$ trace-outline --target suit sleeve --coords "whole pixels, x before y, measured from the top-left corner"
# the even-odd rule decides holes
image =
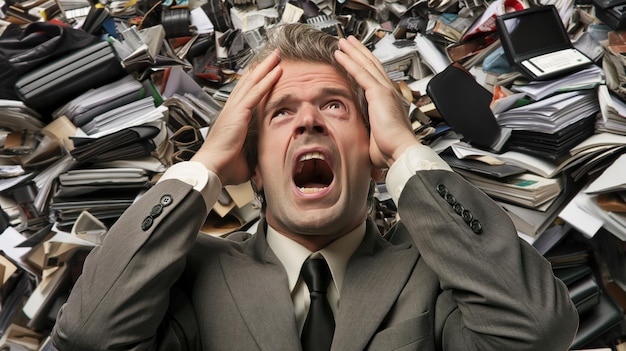
[[[170,350],[187,349],[190,341],[181,336],[183,332],[168,307],[170,303],[170,288],[179,277],[184,268],[186,255],[192,247],[208,211],[206,203],[214,202],[221,187],[218,180],[217,191],[212,192],[213,199],[206,199],[188,183],[173,179],[169,179],[158,183],[136,201],[117,221],[108,231],[102,246],[93,249],[85,261],[82,274],[77,281],[66,303],[59,312],[52,334],[53,343],[60,350],[150,350],[165,349]],[[182,296],[172,302],[181,303]]]
[[[438,331],[444,350],[544,350],[548,351],[567,350],[573,340],[578,324],[578,316],[564,284],[554,276],[549,262],[532,247],[518,237],[515,228],[507,215],[495,202],[456,173],[442,170],[417,171],[406,184],[399,198],[398,209],[401,220],[408,229],[424,260],[438,275],[443,293],[454,306],[445,316],[437,316]]]

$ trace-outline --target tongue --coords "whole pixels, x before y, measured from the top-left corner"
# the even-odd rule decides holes
[[[294,180],[297,186],[303,188],[324,188],[328,186],[332,180],[332,174],[325,162],[320,160],[306,160],[300,166],[300,171],[295,176]]]

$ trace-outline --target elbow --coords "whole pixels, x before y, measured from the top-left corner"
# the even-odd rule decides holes
[[[542,313],[542,318],[537,318],[537,324],[535,329],[536,333],[536,345],[542,345],[535,350],[544,350],[548,351],[561,350],[569,350],[573,343],[577,333],[579,324],[579,316],[575,307],[568,294],[555,304],[553,310],[544,310]]]

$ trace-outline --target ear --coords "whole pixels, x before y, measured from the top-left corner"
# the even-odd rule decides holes
[[[262,180],[262,176],[261,178],[260,173],[258,165],[257,165],[254,170],[251,176],[251,182],[253,189],[256,193],[262,193],[263,187]]]
[[[382,169],[374,167],[372,167],[371,176],[373,180],[377,182],[382,181],[384,180],[386,171]]]

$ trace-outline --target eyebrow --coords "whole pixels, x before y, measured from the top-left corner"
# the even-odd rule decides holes
[[[349,89],[330,87],[326,87],[321,89],[320,95],[325,96],[335,96],[344,98],[350,100],[354,103],[356,103]],[[272,111],[278,107],[295,98],[292,94],[285,94],[274,100],[270,99],[266,105],[263,111]]]

